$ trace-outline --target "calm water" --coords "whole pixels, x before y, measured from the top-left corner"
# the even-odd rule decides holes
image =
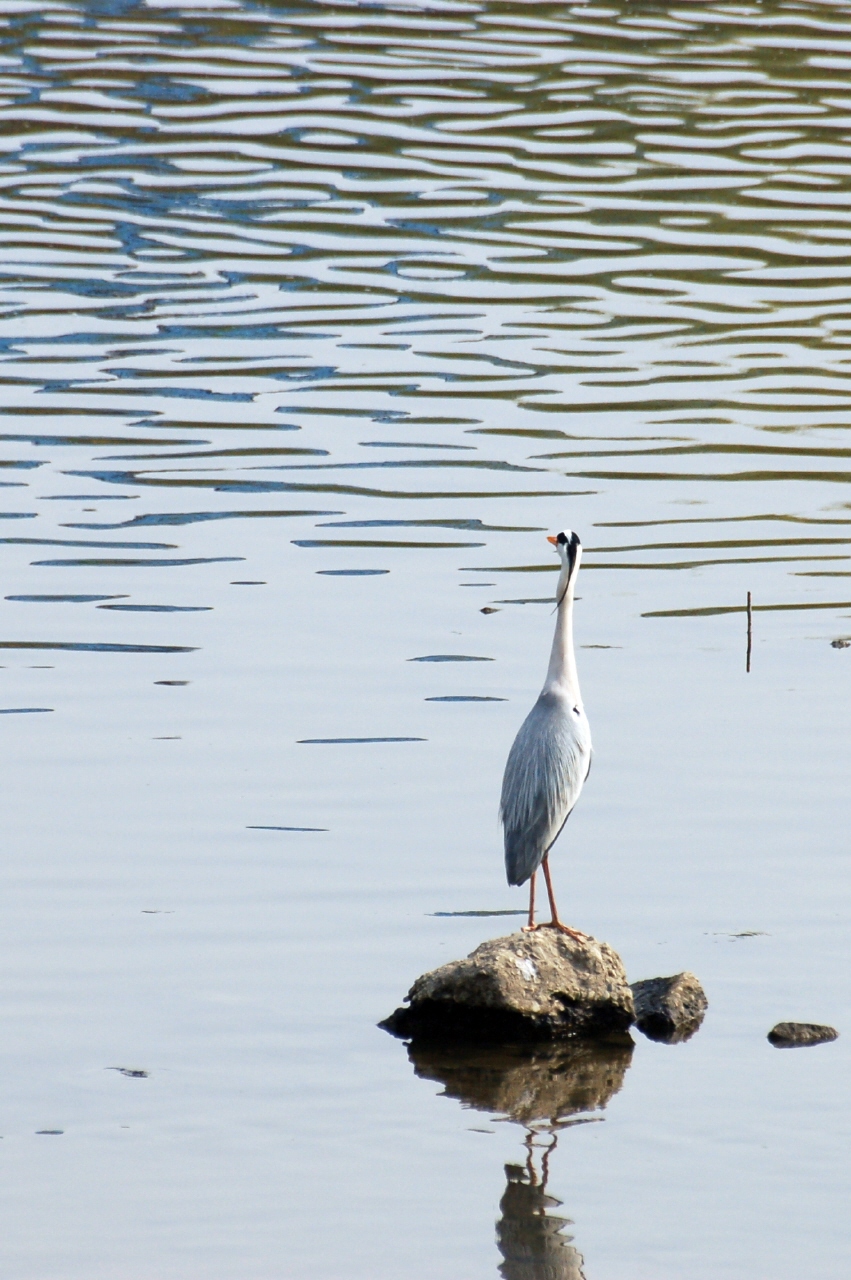
[[[837,1279],[848,1275],[849,652],[830,643],[851,633],[851,12],[847,3],[260,3],[2,0],[0,350],[2,361],[0,729],[4,741],[0,1160],[6,1173],[0,1252],[12,1280],[553,1280]],[[496,807],[504,756],[546,672],[556,560],[543,535],[575,527],[586,545],[577,614],[580,672],[596,750],[594,773],[552,861],[564,916],[619,949],[633,979],[692,968],[710,995],[708,1020],[688,1045],[528,1062],[419,1057],[375,1028],[418,974],[517,924],[526,893],[504,885]],[[782,1018],[832,1022],[842,1033],[836,1045],[790,1052],[771,1049],[765,1032]],[[755,602],[752,672],[745,674],[745,597]]]

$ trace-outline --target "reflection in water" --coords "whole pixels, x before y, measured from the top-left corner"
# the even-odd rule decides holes
[[[540,1174],[533,1163],[534,1140],[530,1133],[526,1140],[527,1156],[525,1165],[505,1165],[507,1186],[500,1203],[500,1218],[497,1224],[497,1243],[504,1260],[498,1272],[506,1280],[585,1280],[582,1255],[570,1243],[572,1237],[563,1235],[563,1229],[570,1221],[547,1212],[562,1202],[546,1192],[549,1170],[549,1157],[558,1142],[555,1135],[542,1153]]]
[[[633,1042],[626,1038],[613,1042],[553,1044],[532,1048],[516,1045],[486,1047],[412,1042],[407,1049],[417,1076],[442,1082],[445,1094],[472,1108],[501,1116],[526,1128],[524,1162],[505,1166],[506,1188],[501,1201],[495,1239],[504,1260],[498,1271],[503,1280],[584,1280],[583,1259],[562,1230],[571,1221],[548,1212],[562,1203],[547,1192],[550,1154],[555,1150],[560,1130],[600,1118],[586,1113],[602,1110],[621,1088],[632,1057]],[[536,1167],[535,1150],[541,1150],[540,1167]]]
[[[418,1077],[443,1082],[445,1095],[478,1110],[500,1113],[510,1120],[523,1125],[559,1129],[570,1116],[603,1109],[622,1086],[635,1047],[629,1038],[617,1041],[551,1044],[534,1047],[519,1045],[491,1046],[410,1043],[407,1052]]]

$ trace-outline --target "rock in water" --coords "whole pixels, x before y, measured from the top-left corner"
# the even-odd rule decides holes
[[[776,1025],[768,1034],[768,1040],[776,1047],[802,1047],[831,1042],[837,1039],[839,1033],[835,1028],[825,1025],[790,1022],[783,1022]]]
[[[634,1000],[636,1025],[648,1038],[667,1043],[679,1043],[691,1037],[701,1025],[709,1003],[697,978],[689,971],[672,976],[643,980],[633,984],[631,988]]]
[[[401,1007],[380,1025],[396,1035],[456,1039],[484,1038],[493,1041],[528,1041],[597,1036],[626,1031],[634,1020],[633,998],[621,960],[609,945],[596,940],[579,941],[545,926],[531,933],[518,933],[484,942],[465,959],[451,962],[418,978],[407,995],[408,1007]]]

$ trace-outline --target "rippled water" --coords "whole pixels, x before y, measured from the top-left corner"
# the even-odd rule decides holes
[[[2,1032],[5,1274],[23,1278],[399,1277],[788,1278],[847,1275],[848,654],[829,642],[851,635],[851,184],[851,5],[788,0],[738,4],[362,3],[3,3],[0,59],[0,357],[2,364],[0,727],[5,738]],[[544,678],[555,564],[543,534],[576,527],[585,546],[577,623],[582,685],[596,746],[594,774],[553,860],[564,915],[619,948],[634,979],[693,968],[710,994],[708,1021],[687,1046],[640,1044],[604,1063],[424,1062],[375,1028],[417,974],[512,926],[525,894],[505,887],[495,809],[506,749]],[[834,1023],[837,1044],[792,1054],[770,1048],[764,1034],[781,1017]],[[752,672],[745,674],[746,592],[755,605]],[[565,1090],[532,1105],[551,1078]]]

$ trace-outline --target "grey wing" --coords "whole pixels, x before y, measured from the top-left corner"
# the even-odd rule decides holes
[[[504,827],[506,873],[509,884],[522,884],[531,876],[558,835],[577,799],[590,767],[591,745],[586,719],[577,720],[565,700],[551,693],[542,693],[518,732],[509,754],[503,780],[500,814]]]

